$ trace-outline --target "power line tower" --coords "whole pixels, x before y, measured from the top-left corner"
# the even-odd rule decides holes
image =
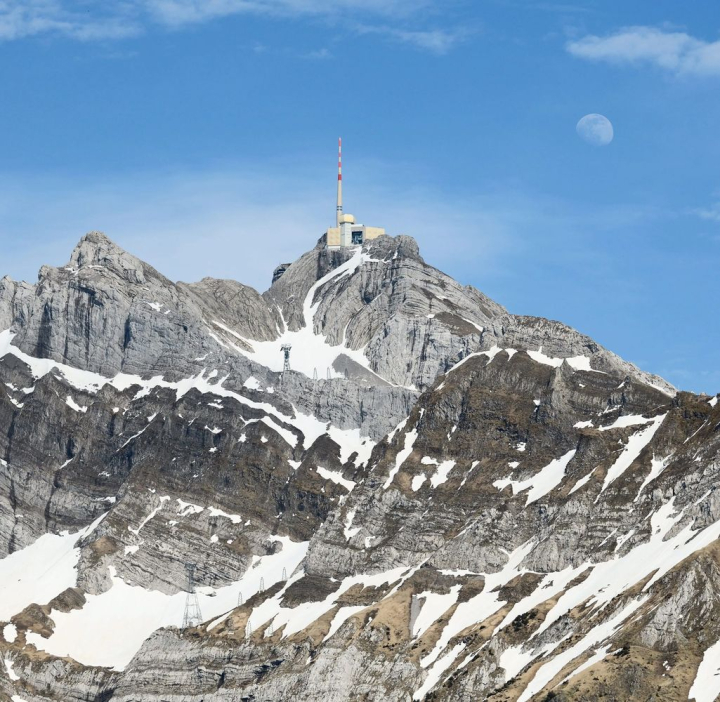
[[[182,628],[187,628],[197,626],[202,622],[202,617],[197,594],[195,590],[195,578],[194,576],[196,567],[194,563],[185,563],[188,580],[188,592],[186,598]]]
[[[284,356],[283,373],[290,370],[290,352],[292,348],[290,344],[283,344],[281,347]]]

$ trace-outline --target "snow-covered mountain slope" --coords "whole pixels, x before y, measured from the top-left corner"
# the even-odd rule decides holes
[[[42,268],[37,285],[0,281],[0,659],[0,698],[40,700],[378,700],[714,700],[720,693],[719,553],[720,500],[716,495],[720,417],[717,399],[677,391],[558,322],[512,315],[477,291],[461,285],[424,263],[412,238],[383,237],[362,248],[328,251],[321,242],[287,269],[263,296],[232,280],[174,284],[97,232],[82,239],[65,268]],[[203,623],[182,629],[188,563],[193,563]],[[291,344],[291,371],[282,374],[282,345]]]

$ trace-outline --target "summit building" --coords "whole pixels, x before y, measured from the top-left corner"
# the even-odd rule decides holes
[[[337,204],[336,209],[336,226],[328,229],[326,233],[326,244],[328,248],[335,248],[361,245],[365,242],[386,234],[384,228],[367,226],[362,224],[356,223],[355,218],[352,214],[343,214],[342,172],[342,140],[339,138],[338,153]]]

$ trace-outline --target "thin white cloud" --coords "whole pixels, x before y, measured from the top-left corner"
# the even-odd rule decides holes
[[[61,35],[83,41],[124,38],[138,34],[142,29],[127,11],[127,6],[120,3],[108,13],[104,11],[90,13],[84,12],[70,3],[64,3],[59,0],[0,0],[0,41],[16,40],[39,35],[52,34]]]
[[[252,15],[278,19],[321,19],[355,33],[361,21],[392,22],[392,26],[366,27],[367,32],[382,34],[394,40],[437,54],[447,53],[461,38],[461,32],[432,28],[417,28],[416,23],[419,10],[430,10],[437,5],[437,0],[124,0],[120,2],[103,3],[98,0],[0,0],[0,41],[9,41],[43,35],[55,35],[83,41],[122,39],[140,34],[153,27],[178,30],[188,26],[206,23],[231,16]],[[324,58],[324,53],[315,57]]]
[[[568,43],[566,49],[574,56],[588,60],[604,62],[619,65],[651,65],[678,75],[720,76],[720,41],[709,42],[680,31],[666,31],[658,28],[645,26],[634,26],[625,28],[606,36],[589,35]]]
[[[136,0],[137,4],[143,6],[158,22],[171,26],[179,26],[209,21],[217,18],[243,14],[259,14],[281,16],[343,16],[358,13],[366,15],[395,16],[406,15],[430,4],[429,0],[241,0]]]
[[[692,213],[705,220],[712,221],[720,223],[720,200],[705,208],[698,208],[693,210]]]
[[[362,34],[377,34],[385,36],[393,40],[412,45],[418,48],[440,55],[446,54],[458,44],[466,40],[469,35],[468,30],[444,30],[440,29],[426,30],[410,30],[387,26],[357,25],[357,31]]]

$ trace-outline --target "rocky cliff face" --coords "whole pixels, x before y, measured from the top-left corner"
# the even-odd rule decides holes
[[[511,315],[495,302],[426,265],[410,237],[383,237],[361,248],[329,252],[321,243],[292,264],[283,264],[264,295],[231,280],[174,284],[97,232],[84,237],[63,269],[42,268],[37,285],[0,280],[0,674],[0,698],[36,702],[50,700],[458,700],[714,700],[720,693],[720,548],[720,497],[716,496],[720,417],[717,399],[679,392],[558,322]],[[182,627],[192,562],[201,618]],[[283,345],[290,345],[290,371],[283,372]]]

